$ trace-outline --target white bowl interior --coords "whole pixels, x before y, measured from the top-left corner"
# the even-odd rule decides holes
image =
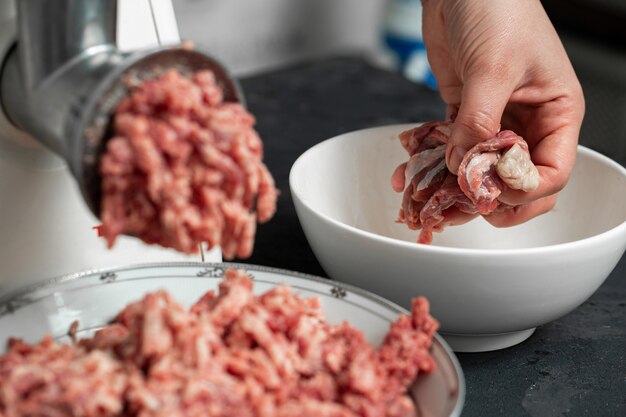
[[[405,225],[395,223],[402,196],[391,189],[390,177],[395,167],[409,158],[396,137],[399,132],[411,126],[407,125],[352,132],[321,143],[306,152],[294,165],[291,176],[292,190],[313,210],[332,219],[368,232],[413,243],[417,238],[418,232],[409,230]],[[547,246],[581,240],[607,231],[626,221],[626,170],[618,164],[595,152],[579,146],[575,169],[566,188],[561,192],[556,206],[552,211],[516,227],[501,229],[496,228],[480,218],[461,226],[447,228],[442,234],[435,234],[433,245],[460,248],[485,249],[515,249]]]

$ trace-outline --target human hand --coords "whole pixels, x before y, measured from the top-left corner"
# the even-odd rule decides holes
[[[500,227],[516,225],[552,209],[556,201],[556,194],[565,186],[574,165],[579,132],[584,112],[584,100],[581,87],[556,32],[538,0],[423,0],[423,34],[429,60],[443,99],[448,104],[448,116],[456,115],[445,157],[449,168],[455,174],[464,154],[477,143],[491,138],[501,129],[513,130],[528,142],[533,163],[537,166],[540,177],[539,187],[534,191],[507,190],[500,195],[499,201],[516,207],[509,210],[501,210],[484,217],[492,224]]]

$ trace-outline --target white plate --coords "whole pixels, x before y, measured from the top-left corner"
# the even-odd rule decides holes
[[[0,300],[0,352],[5,349],[4,344],[9,337],[19,337],[34,343],[47,334],[67,342],[67,332],[72,321],[79,320],[78,336],[87,336],[111,321],[120,310],[129,303],[139,299],[148,292],[165,289],[180,303],[189,306],[208,290],[217,288],[226,268],[235,267],[247,270],[254,280],[254,293],[264,293],[278,284],[287,284],[304,297],[319,297],[327,320],[332,323],[340,323],[345,320],[363,331],[369,343],[377,345],[381,342],[391,323],[406,310],[380,297],[349,285],[295,272],[244,264],[212,263],[164,263],[143,265],[118,269],[97,270],[61,277],[39,285],[27,287]],[[437,334],[431,351],[438,365],[434,373],[421,376],[412,390],[421,411],[420,415],[439,416],[459,416],[464,402],[465,388],[461,367],[447,344]]]

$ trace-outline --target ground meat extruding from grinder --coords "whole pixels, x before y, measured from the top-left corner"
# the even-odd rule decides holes
[[[163,291],[148,294],[142,300],[128,305],[110,325],[100,330],[92,337],[71,345],[58,344],[47,338],[35,346],[16,340],[10,341],[9,352],[0,358],[0,416],[87,417],[228,416],[293,417],[306,415],[348,417],[400,417],[417,416],[414,404],[405,392],[420,372],[432,372],[435,366],[429,350],[438,324],[428,313],[428,302],[421,297],[414,300],[411,314],[401,316],[392,324],[378,351],[369,345],[361,332],[347,323],[331,325],[325,321],[319,300],[301,298],[288,287],[279,286],[259,296],[252,294],[253,282],[244,271],[229,269],[219,287],[219,294],[211,290],[187,311]]]
[[[255,120],[242,105],[223,101],[222,93],[211,71],[200,71],[188,79],[172,69],[159,77],[131,86],[129,95],[120,102],[115,112],[113,124],[114,136],[109,140],[100,165],[103,191],[101,211],[102,232],[111,247],[119,234],[133,235],[150,244],[156,244],[186,253],[196,253],[200,243],[206,242],[209,247],[221,246],[224,258],[247,258],[252,252],[257,221],[266,223],[275,213],[277,194],[272,176],[262,162],[262,142],[253,127]]]
[[[399,136],[400,141],[411,157],[403,169],[405,177],[402,202],[397,221],[405,224],[413,230],[421,230],[418,242],[428,244],[432,242],[434,232],[441,232],[446,225],[446,216],[450,209],[470,214],[478,213],[486,215],[499,208],[508,209],[496,199],[506,187],[526,191],[533,191],[539,184],[539,173],[530,158],[527,144],[521,137],[510,131],[499,132],[494,138],[476,145],[465,156],[459,168],[458,177],[452,174],[447,168],[445,161],[445,152],[450,134],[451,122],[439,122],[433,121],[403,132]]]

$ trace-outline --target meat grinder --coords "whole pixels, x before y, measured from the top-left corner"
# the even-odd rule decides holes
[[[3,0],[0,6],[0,191],[0,294],[13,288],[80,271],[159,261],[201,260],[199,256],[187,256],[168,249],[147,245],[132,237],[120,237],[113,249],[109,250],[103,238],[98,237],[100,193],[99,156],[103,150],[112,112],[116,104],[127,92],[123,79],[128,76],[144,78],[160,70],[173,67],[185,72],[212,69],[222,86],[226,100],[240,101],[242,97],[238,86],[218,63],[203,53],[181,46],[171,0]],[[215,249],[205,255],[205,260],[221,262],[221,250]]]

